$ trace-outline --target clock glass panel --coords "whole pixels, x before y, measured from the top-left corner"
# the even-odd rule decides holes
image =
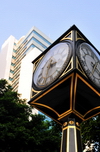
[[[62,42],[60,43],[59,43],[50,49],[44,56],[40,62],[37,66],[35,72],[34,70],[33,79],[33,83],[35,87],[35,89],[41,90],[42,89],[43,89],[52,83],[61,75],[68,63],[70,59],[72,50],[71,48],[71,44],[67,42]]]
[[[92,82],[98,87],[100,87],[100,65],[99,54],[95,51],[93,47],[86,43],[83,43],[79,45],[77,52],[78,57],[83,68],[85,72]]]

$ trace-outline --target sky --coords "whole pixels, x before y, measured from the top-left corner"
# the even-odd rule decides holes
[[[0,48],[7,38],[11,35],[12,35],[17,39],[27,34],[33,26],[35,26],[41,31],[54,41],[57,39],[65,32],[74,24],[80,29],[80,30],[89,40],[97,49],[99,52],[100,50],[100,0],[1,0],[0,3]]]

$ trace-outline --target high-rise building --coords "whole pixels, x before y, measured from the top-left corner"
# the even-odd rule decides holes
[[[1,78],[8,80],[8,81],[12,86],[14,91],[16,91],[22,95],[21,97],[26,99],[29,100],[30,98],[31,89],[32,77],[33,66],[32,61],[42,52],[52,43],[52,40],[35,27],[33,27],[28,33],[27,35],[22,37],[18,40],[15,37],[11,36],[5,41],[1,48],[0,55],[0,79],[3,79]]]

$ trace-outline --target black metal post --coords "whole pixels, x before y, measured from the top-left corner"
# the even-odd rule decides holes
[[[61,151],[59,152],[82,152],[82,148],[81,137],[79,123],[74,120],[76,119],[71,118],[73,119],[69,118],[64,124],[62,130],[62,134],[61,147]]]

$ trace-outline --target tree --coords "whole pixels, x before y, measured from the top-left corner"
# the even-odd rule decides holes
[[[20,96],[18,93],[13,91],[11,86],[8,84],[6,80],[0,80],[0,151],[5,152],[45,152],[43,151],[50,152],[56,152],[60,151],[60,145],[61,127],[53,121],[48,121],[44,115],[39,115],[41,114],[36,115],[32,115],[31,107],[25,104],[25,100],[23,100],[19,98]],[[28,118],[31,117],[31,119]]]
[[[87,142],[88,140],[90,143],[94,141],[95,145],[94,144],[95,148],[95,151],[100,152],[100,115],[97,116],[92,118],[86,121],[81,124],[81,128],[82,142],[83,144]]]
[[[59,152],[60,150],[60,143],[61,129],[60,125],[56,124],[54,121],[50,121],[46,120],[44,115],[32,115],[32,119],[31,123],[33,123],[30,125],[34,127],[31,127],[31,136],[33,137],[31,141],[30,140],[30,144],[31,146],[34,140],[34,147],[32,147],[32,150],[36,152],[45,152],[43,151],[50,152]]]

